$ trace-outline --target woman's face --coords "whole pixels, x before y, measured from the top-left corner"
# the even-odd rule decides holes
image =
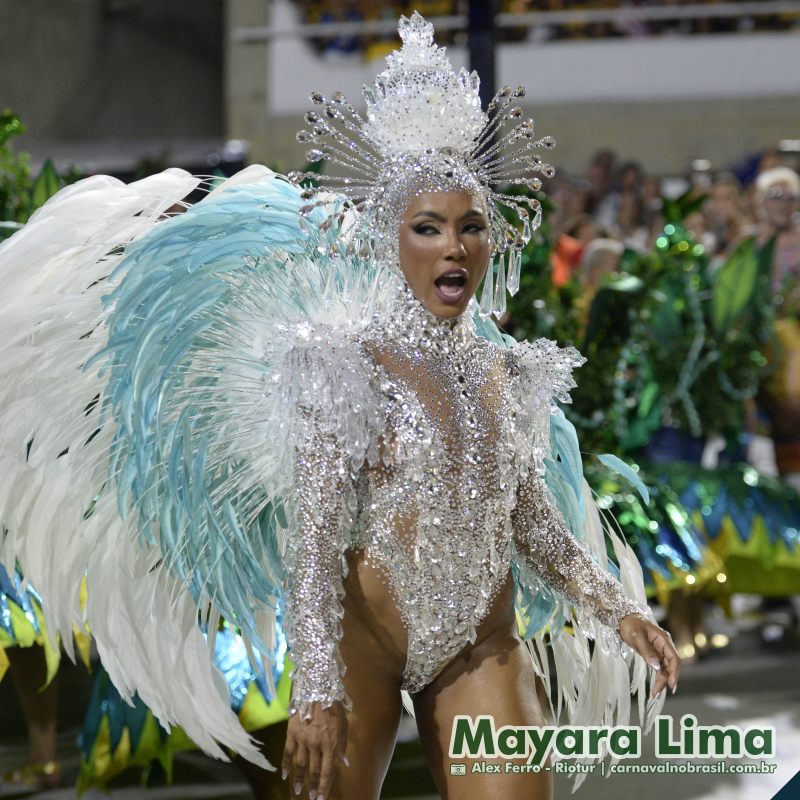
[[[465,192],[428,192],[418,195],[408,207],[401,221],[399,236],[400,264],[408,284],[416,297],[431,313],[443,318],[453,318],[464,312],[486,271],[490,254],[489,221],[480,200]]]

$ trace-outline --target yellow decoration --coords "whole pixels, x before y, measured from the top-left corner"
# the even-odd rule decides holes
[[[670,593],[676,589],[694,593],[704,590],[710,582],[714,581],[716,577],[723,569],[723,563],[719,556],[709,548],[704,547],[701,552],[701,560],[693,572],[688,573],[669,564],[672,574],[670,578],[665,578],[661,573],[651,572],[650,576],[654,585],[657,602],[664,607],[668,606]]]
[[[756,515],[747,541],[742,540],[729,516],[723,518],[718,536],[710,540],[710,544],[725,564],[725,590],[779,597],[791,595],[800,591],[800,559],[796,550],[789,550],[782,538],[772,543],[762,515]]]
[[[37,633],[33,625],[22,609],[13,602],[9,602],[8,607],[10,614],[11,627],[17,646],[24,647],[29,647],[36,643]]]
[[[37,638],[37,643],[43,647],[47,671],[45,686],[49,685],[57,673],[60,663],[60,648],[57,640],[55,644],[51,641],[47,630],[43,612],[37,603],[33,603],[32,605],[41,634]]]
[[[281,677],[276,687],[277,696],[268,703],[255,682],[251,683],[238,717],[243,727],[248,731],[254,731],[288,719],[288,708],[290,696],[291,682],[289,678],[292,666],[287,657]]]

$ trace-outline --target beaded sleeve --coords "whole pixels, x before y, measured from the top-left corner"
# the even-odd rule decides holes
[[[531,471],[521,483],[517,494],[517,504],[512,514],[516,548],[525,559],[526,563],[556,592],[566,598],[577,608],[586,612],[616,632],[622,617],[632,613],[645,613],[643,609],[626,596],[620,584],[594,561],[585,545],[573,536],[551,498],[543,478]]]
[[[288,517],[285,559],[285,632],[294,669],[290,712],[309,716],[311,703],[320,702],[324,708],[340,700],[350,705],[343,686],[344,667],[339,654],[346,563],[345,556],[357,509],[356,478],[363,465],[379,462],[378,442],[385,423],[384,411],[373,389],[374,364],[349,334],[329,324],[305,325],[277,370],[282,377],[275,389],[280,395],[275,435],[284,434],[292,451],[285,507]]]
[[[545,461],[551,454],[551,415],[558,410],[557,402],[570,402],[569,391],[576,386],[571,372],[586,360],[572,347],[561,348],[546,338],[532,342],[520,342],[510,349],[513,409],[518,435],[517,457],[520,479],[512,521],[516,546],[526,564],[556,592],[616,633],[621,618],[631,613],[644,613],[643,609],[628,599],[619,583],[593,560],[589,550],[571,532],[550,494],[544,479]]]
[[[337,701],[348,703],[343,684],[344,667],[338,653],[341,630],[343,588],[345,537],[350,524],[354,487],[342,448],[333,436],[323,434],[317,425],[310,425],[306,441],[298,448],[295,472],[295,530],[289,539],[287,550],[286,634],[294,667],[290,713],[299,712],[304,719],[310,714],[310,703],[317,701],[326,707]]]

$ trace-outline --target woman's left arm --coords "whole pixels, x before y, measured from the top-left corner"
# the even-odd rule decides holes
[[[519,487],[516,506],[511,515],[516,547],[528,563],[552,588],[618,634],[620,638],[659,672],[651,691],[655,698],[667,684],[676,691],[680,661],[669,634],[646,617],[646,611],[626,596],[620,583],[594,561],[586,546],[572,535],[550,496],[543,478],[531,471]]]

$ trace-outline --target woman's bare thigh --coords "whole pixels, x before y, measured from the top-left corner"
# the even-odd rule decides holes
[[[500,774],[471,773],[471,767],[477,761],[464,758],[450,759],[449,750],[453,723],[456,715],[492,715],[497,729],[503,726],[537,726],[547,724],[537,697],[537,684],[530,656],[524,644],[515,633],[503,631],[492,634],[449,664],[433,683],[413,696],[416,717],[421,740],[438,788],[444,800],[487,800],[500,797],[508,800],[549,800],[552,796],[552,773],[548,771],[520,773],[505,772],[506,759],[500,758],[487,763],[500,764]],[[450,762],[466,764],[466,775],[451,775]],[[523,758],[509,763],[526,763]]]
[[[331,798],[338,800],[377,800],[392,757],[402,712],[398,667],[381,644],[365,626],[346,612],[343,621],[343,635],[341,643],[341,655],[347,667],[344,677],[345,689],[353,707],[349,713],[346,756],[350,766],[337,765],[337,777]]]

